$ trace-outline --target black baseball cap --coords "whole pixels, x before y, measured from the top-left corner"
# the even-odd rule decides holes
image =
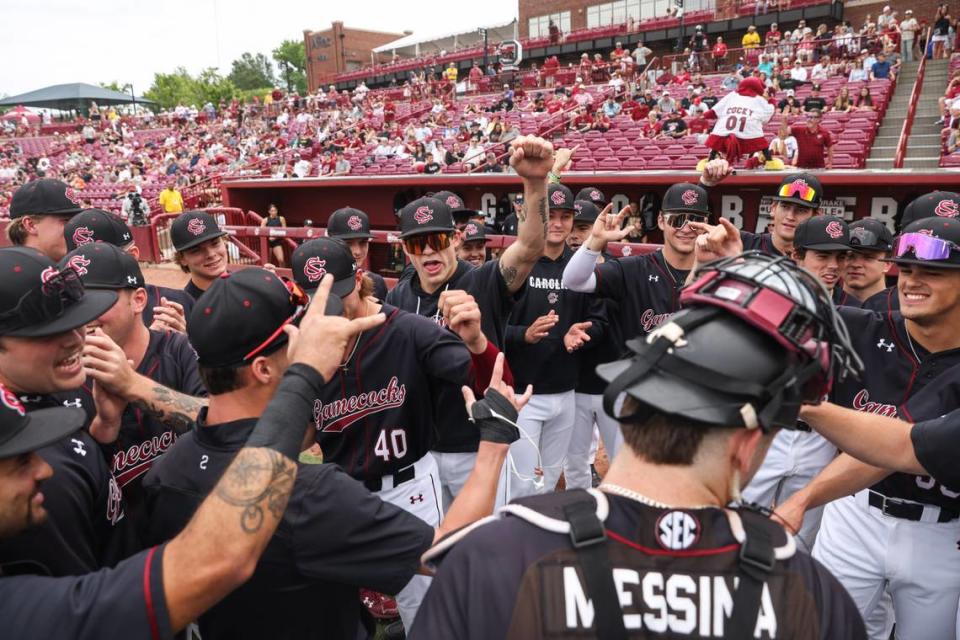
[[[102,242],[123,248],[133,243],[133,237],[130,228],[120,217],[115,214],[98,209],[87,209],[69,219],[64,228],[64,234],[68,252],[90,243]]]
[[[60,271],[54,262],[38,251],[23,247],[8,247],[0,249],[0,273],[4,273],[4,281],[0,291],[0,335],[23,337],[44,337],[75,329],[92,321],[113,306],[117,299],[117,293],[113,291],[86,290],[79,275],[71,270]]]
[[[71,217],[79,213],[83,210],[80,204],[80,194],[74,189],[62,181],[48,178],[41,178],[29,182],[21,186],[12,196],[9,211],[9,218],[14,219],[27,215],[49,215]]]
[[[556,183],[551,183],[548,188],[548,206],[550,210],[557,209],[575,212],[574,205],[575,199],[571,190],[564,185]]]
[[[226,273],[216,280],[196,302],[190,314],[187,331],[188,337],[198,356],[198,363],[204,367],[216,368],[243,365],[259,355],[268,355],[287,343],[287,335],[283,330],[284,326],[298,320],[309,299],[301,289],[290,287],[274,273],[258,267],[251,267],[231,273]]]
[[[485,243],[490,241],[485,234],[485,226],[474,222],[468,222],[462,230],[463,236],[463,242],[481,241]]]
[[[400,212],[400,238],[429,233],[446,232],[451,232],[455,230],[455,226],[450,208],[445,202],[432,197],[426,197],[417,199],[403,207]]]
[[[350,207],[346,207],[334,211],[328,220],[326,232],[327,236],[344,239],[371,239],[375,237],[370,232],[370,224],[368,214],[358,209]]]
[[[960,269],[960,226],[960,220],[934,216],[917,220],[904,229],[901,235],[910,234],[920,234],[947,241],[952,244],[947,259],[925,259],[917,257],[915,249],[902,255],[893,257],[887,260],[897,264],[913,264],[929,268]]]
[[[593,224],[599,216],[600,211],[597,205],[588,200],[581,199],[577,199],[574,203],[575,214],[574,223],[588,223]]]
[[[678,183],[669,187],[664,194],[661,209],[664,213],[672,213],[689,212],[710,216],[709,200],[706,190],[699,185],[688,183]]]
[[[813,174],[804,172],[785,175],[772,199],[815,209],[820,207],[823,194],[822,186],[819,181]]]
[[[595,187],[585,187],[577,193],[575,200],[585,200],[591,202],[599,207],[603,207],[607,204],[605,196],[600,190]]]
[[[900,228],[905,229],[913,223],[924,218],[939,217],[956,219],[960,213],[960,194],[947,191],[935,191],[919,196],[909,203],[905,208],[901,219]]]
[[[450,191],[445,190],[434,193],[431,197],[445,203],[449,208],[455,220],[458,218],[458,214],[466,214],[459,216],[464,219],[473,215],[475,211],[466,207],[463,199],[458,195]]]
[[[212,239],[228,235],[226,231],[221,230],[215,217],[203,211],[191,211],[180,214],[171,224],[171,238],[176,251],[184,251]]]
[[[893,248],[893,235],[884,223],[874,218],[864,218],[848,224],[850,236],[850,248],[855,251],[860,250],[890,252]]]
[[[325,274],[329,273],[335,278],[331,290],[332,297],[342,298],[354,291],[356,285],[354,278],[358,267],[348,247],[340,239],[328,238],[319,238],[304,243],[295,250],[291,259],[293,276],[298,285],[308,292],[313,292],[318,288]]]
[[[32,452],[60,440],[82,428],[86,419],[86,414],[83,409],[74,407],[53,407],[38,410],[28,413],[17,396],[5,387],[0,384],[0,460]]]
[[[829,215],[811,217],[797,226],[793,243],[795,248],[820,251],[846,251],[850,249],[850,231],[846,222],[840,217]]]
[[[57,266],[61,270],[71,268],[79,275],[86,289],[135,289],[145,286],[144,278],[138,262],[135,258],[114,245],[105,243],[95,243],[79,247],[68,253]]]

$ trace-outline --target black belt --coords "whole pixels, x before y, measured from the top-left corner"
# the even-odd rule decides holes
[[[904,501],[900,499],[887,497],[870,489],[868,501],[870,506],[879,509],[883,514],[893,517],[910,521],[921,521],[923,512],[926,505]],[[939,508],[938,523],[945,523],[955,520],[960,516],[957,512],[934,505],[928,505],[934,508]]]
[[[385,477],[393,477],[393,486],[395,487],[402,483],[415,478],[415,467],[412,465],[392,474],[385,474]],[[364,480],[363,483],[368,490],[372,492],[378,492],[382,490],[382,477],[377,477]]]

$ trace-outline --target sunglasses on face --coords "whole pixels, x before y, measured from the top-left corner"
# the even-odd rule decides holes
[[[447,232],[417,235],[409,237],[403,240],[404,245],[408,253],[412,255],[422,255],[428,246],[435,252],[439,252],[449,247],[451,243],[451,234]]]
[[[815,199],[816,195],[815,189],[802,180],[798,180],[782,186],[781,187],[778,194],[781,197],[797,197],[806,202],[811,202]]]
[[[84,295],[84,286],[78,274],[73,269],[67,269],[54,275],[38,286],[25,293],[14,308],[0,314],[0,323],[12,330],[36,324],[41,324],[57,318],[70,306],[80,301]]]
[[[692,213],[672,213],[665,215],[665,222],[670,226],[676,229],[681,229],[690,222],[697,223],[706,223],[708,219],[707,215]]]
[[[951,256],[951,252],[960,249],[957,244],[947,240],[920,233],[907,233],[900,236],[896,243],[895,254],[897,258],[911,252],[917,258],[923,260],[948,260]]]

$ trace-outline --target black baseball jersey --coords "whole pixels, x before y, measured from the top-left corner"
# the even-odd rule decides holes
[[[195,301],[201,297],[205,291],[194,284],[192,279],[184,286],[183,291],[190,297]]]
[[[322,637],[355,640],[360,615],[359,586],[396,594],[418,570],[420,555],[431,545],[435,530],[420,519],[374,496],[334,464],[300,465],[285,514],[250,580],[201,617],[199,623],[204,640],[223,638],[312,638],[322,629]],[[182,530],[206,495],[211,491],[255,427],[256,418],[215,425],[206,424],[204,410],[195,429],[181,437],[162,459],[158,460],[143,481],[151,523],[147,539],[152,542],[170,539]]]
[[[916,458],[923,466],[947,491],[960,492],[960,465],[956,464],[960,456],[960,409],[956,409],[941,417],[916,423],[911,430],[911,437]]]
[[[900,310],[900,303],[897,288],[897,286],[892,286],[870,297],[861,304],[862,308],[877,312],[886,313]]]
[[[758,234],[740,230],[740,234],[743,245],[744,251],[756,250],[770,255],[779,256],[784,254],[777,249],[773,243],[772,235],[766,232]]]
[[[620,327],[623,339],[628,340],[648,333],[668,320],[680,308],[679,293],[688,275],[688,271],[675,269],[667,263],[661,250],[650,254],[629,257],[602,262],[595,267],[597,295],[618,301],[621,310]],[[626,347],[620,344],[621,353]]]
[[[840,405],[875,414],[914,420],[924,420],[938,417],[957,407],[944,399],[960,397],[960,349],[930,353],[910,338],[900,313],[884,314],[843,306],[838,310],[846,323],[855,349],[865,363],[862,380],[849,379],[837,385],[832,393],[832,400]],[[960,512],[960,495],[942,491],[940,484],[928,477],[895,472],[871,488],[889,497],[932,504]],[[908,410],[901,413],[900,406],[905,406]]]
[[[838,285],[834,287],[831,295],[834,305],[838,307],[842,306],[855,307],[860,307],[861,303],[857,298],[844,291],[842,287]]]
[[[436,577],[421,606],[409,637],[413,640],[440,638],[528,640],[540,638],[570,639],[595,637],[594,610],[568,533],[554,533],[534,525],[514,509],[516,504],[507,505],[501,518],[473,529],[442,558]],[[742,534],[735,534],[732,522],[739,524],[740,516],[720,509],[661,509],[617,496],[607,496],[610,512],[605,521],[609,556],[629,638],[693,637],[730,638],[725,632],[732,606]],[[827,570],[809,556],[797,551],[792,538],[771,528],[778,559],[763,588],[755,638],[779,638],[849,640],[867,638],[862,619],[846,590]],[[564,493],[522,499],[519,503],[549,517],[558,512]]]
[[[486,338],[500,350],[504,350],[506,325],[514,303],[523,291],[522,287],[516,294],[510,294],[499,268],[499,260],[491,260],[477,268],[464,261],[459,261],[456,271],[446,285],[432,294],[427,294],[422,290],[415,269],[408,278],[403,275],[386,297],[386,303],[405,311],[428,317],[441,326],[445,326],[445,319],[439,314],[438,303],[440,295],[446,289],[461,289],[474,296],[481,312],[481,325]],[[441,407],[436,411],[442,418],[442,427],[434,448],[443,452],[467,452],[476,451],[479,443],[479,432],[474,424],[468,422],[459,389],[445,389],[436,403]]]
[[[388,293],[388,288],[383,277],[375,272],[368,271],[364,273],[372,280],[374,286],[373,293],[374,297],[381,302],[385,300]]]
[[[382,326],[362,334],[353,354],[324,386],[314,405],[316,441],[322,448],[325,461],[338,464],[351,476],[362,481],[375,479],[410,466],[431,450],[437,439],[437,432],[455,419],[467,420],[462,398],[459,405],[462,415],[444,415],[439,411],[446,404],[437,399],[444,390],[458,394],[463,384],[474,385],[474,375],[471,354],[459,337],[429,320],[384,303],[382,310],[387,319]]]
[[[112,569],[103,569],[77,576],[55,577],[25,575],[0,577],[0,618],[11,637],[21,640],[48,640],[54,638],[68,638],[78,640],[97,640],[103,638],[141,638],[154,640],[173,639],[163,582],[163,546],[144,551],[125,560]]]
[[[153,321],[154,312],[153,309],[161,304],[161,298],[165,298],[169,301],[177,302],[183,306],[185,318],[188,318],[195,302],[195,298],[187,293],[185,289],[174,289],[155,285],[147,284],[145,288],[148,294],[148,302],[142,314],[143,321],[146,326],[150,327]]]
[[[130,507],[138,502],[140,481],[151,465],[171,447],[176,438],[174,431],[149,413],[139,407],[128,405],[122,416],[121,427],[117,441],[105,447],[112,459],[112,472]],[[193,396],[205,397],[207,393],[198,372],[196,353],[184,334],[171,331],[162,332],[150,331],[150,339],[144,357],[137,368],[137,372],[171,389]]]
[[[582,351],[592,349],[602,338],[606,323],[602,301],[592,295],[567,289],[562,283],[562,274],[574,251],[566,247],[556,260],[543,256],[537,261],[528,277],[524,293],[517,302],[508,321],[505,353],[511,364],[516,389],[521,392],[531,383],[537,394],[559,393],[574,389],[577,384]],[[572,353],[566,350],[562,340],[572,324],[589,320],[593,324],[587,332],[591,339],[583,348]],[[534,344],[528,344],[524,337],[527,328],[539,317],[546,315],[553,310],[559,319],[547,336]]]
[[[100,447],[84,429],[62,440],[39,450],[39,455],[53,468],[53,476],[41,484],[48,518],[43,523],[13,537],[0,540],[0,568],[4,574],[25,573],[53,576],[82,575],[114,564],[139,549],[134,530],[125,516],[124,502],[121,491],[110,471],[109,462]],[[93,403],[88,393],[82,389],[75,392],[44,395],[20,396],[27,411],[56,406],[79,406],[87,411],[88,418],[92,420]]]

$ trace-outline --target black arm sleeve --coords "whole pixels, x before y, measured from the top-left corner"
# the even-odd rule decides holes
[[[917,459],[932,477],[952,491],[960,491],[960,469],[955,462],[960,456],[960,408],[942,417],[917,423],[911,431],[911,438]]]
[[[128,558],[112,569],[106,569],[80,576],[54,578],[42,576],[20,576],[0,578],[0,617],[6,630],[21,640],[57,638],[69,638],[80,640],[106,638],[139,638],[155,640],[173,637],[165,600],[162,575],[162,559],[164,547],[155,547]]]

